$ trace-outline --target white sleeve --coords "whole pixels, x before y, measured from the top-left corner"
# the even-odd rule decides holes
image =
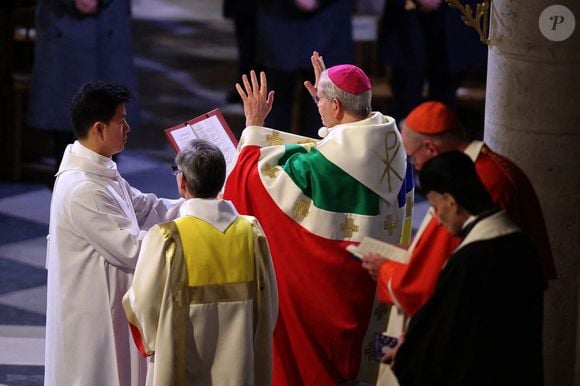
[[[165,242],[158,226],[154,226],[147,233],[143,242],[132,284],[130,288],[123,298],[123,306],[129,322],[139,331],[140,336],[134,336],[135,343],[145,355],[152,355],[156,349],[156,340],[163,295],[167,277],[167,268],[165,254]]]
[[[112,265],[133,270],[135,267],[140,247],[139,230],[132,218],[127,217],[117,201],[104,188],[91,184],[83,184],[70,192],[70,211],[67,216],[70,220],[72,231],[83,239]]]
[[[179,209],[184,200],[182,199],[172,199],[158,198],[155,194],[149,193],[143,193],[137,189],[132,187],[125,181],[124,181],[127,191],[129,192],[139,226],[143,230],[147,230],[154,225],[176,219],[179,215]]]

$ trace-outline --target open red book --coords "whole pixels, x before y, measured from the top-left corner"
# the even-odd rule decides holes
[[[164,130],[164,132],[172,146],[177,153],[188,146],[192,139],[204,139],[214,144],[220,148],[224,155],[229,172],[236,153],[236,149],[238,142],[222,114],[219,109],[215,109],[187,121]]]

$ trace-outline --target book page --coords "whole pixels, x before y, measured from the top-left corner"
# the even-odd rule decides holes
[[[194,118],[182,124],[177,125],[164,130],[166,136],[174,149],[177,153],[189,147],[192,140],[197,139],[207,140],[217,146],[223,154],[226,162],[226,174],[230,171],[236,156],[237,140],[225,120],[218,108]]]
[[[226,163],[228,166],[228,172],[236,154],[236,148],[229,136],[227,134],[217,116],[214,115],[190,125],[186,125],[194,134],[197,138],[206,140],[219,147],[225,157]]]
[[[186,148],[192,140],[197,138],[192,128],[187,125],[181,128],[173,130],[169,132],[173,139],[179,150]]]
[[[351,244],[345,248],[359,258],[361,258],[366,254],[372,252],[377,253],[392,261],[406,264],[408,261],[408,257],[407,250],[385,242],[369,237],[364,237],[360,244],[357,246]]]

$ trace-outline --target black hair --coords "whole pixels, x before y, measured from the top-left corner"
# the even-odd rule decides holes
[[[226,164],[224,156],[219,148],[206,140],[197,139],[191,141],[190,146],[179,153],[175,160],[178,167],[182,172],[185,179],[189,191],[195,198],[215,198],[223,186],[225,180],[226,170]]]
[[[126,87],[118,83],[105,81],[91,81],[82,86],[73,98],[70,110],[75,135],[79,140],[87,137],[89,129],[95,122],[99,122],[109,123],[113,117],[119,105],[127,102],[133,98],[132,92]]]
[[[422,189],[425,194],[434,191],[442,194],[447,193],[454,197],[458,204],[473,215],[477,215],[487,210],[496,208],[487,190],[477,175],[473,161],[464,153],[456,151],[449,151],[441,154],[433,158],[424,164],[419,173],[419,178]]]

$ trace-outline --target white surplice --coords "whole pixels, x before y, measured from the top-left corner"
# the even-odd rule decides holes
[[[52,198],[46,264],[48,270],[45,363],[45,386],[136,386],[144,384],[145,366],[131,340],[128,324],[121,303],[123,295],[130,286],[144,232],[153,224],[175,218],[181,201],[160,199],[153,194],[144,194],[130,186],[118,173],[115,162],[90,150],[77,142],[67,147],[57,177]]]

